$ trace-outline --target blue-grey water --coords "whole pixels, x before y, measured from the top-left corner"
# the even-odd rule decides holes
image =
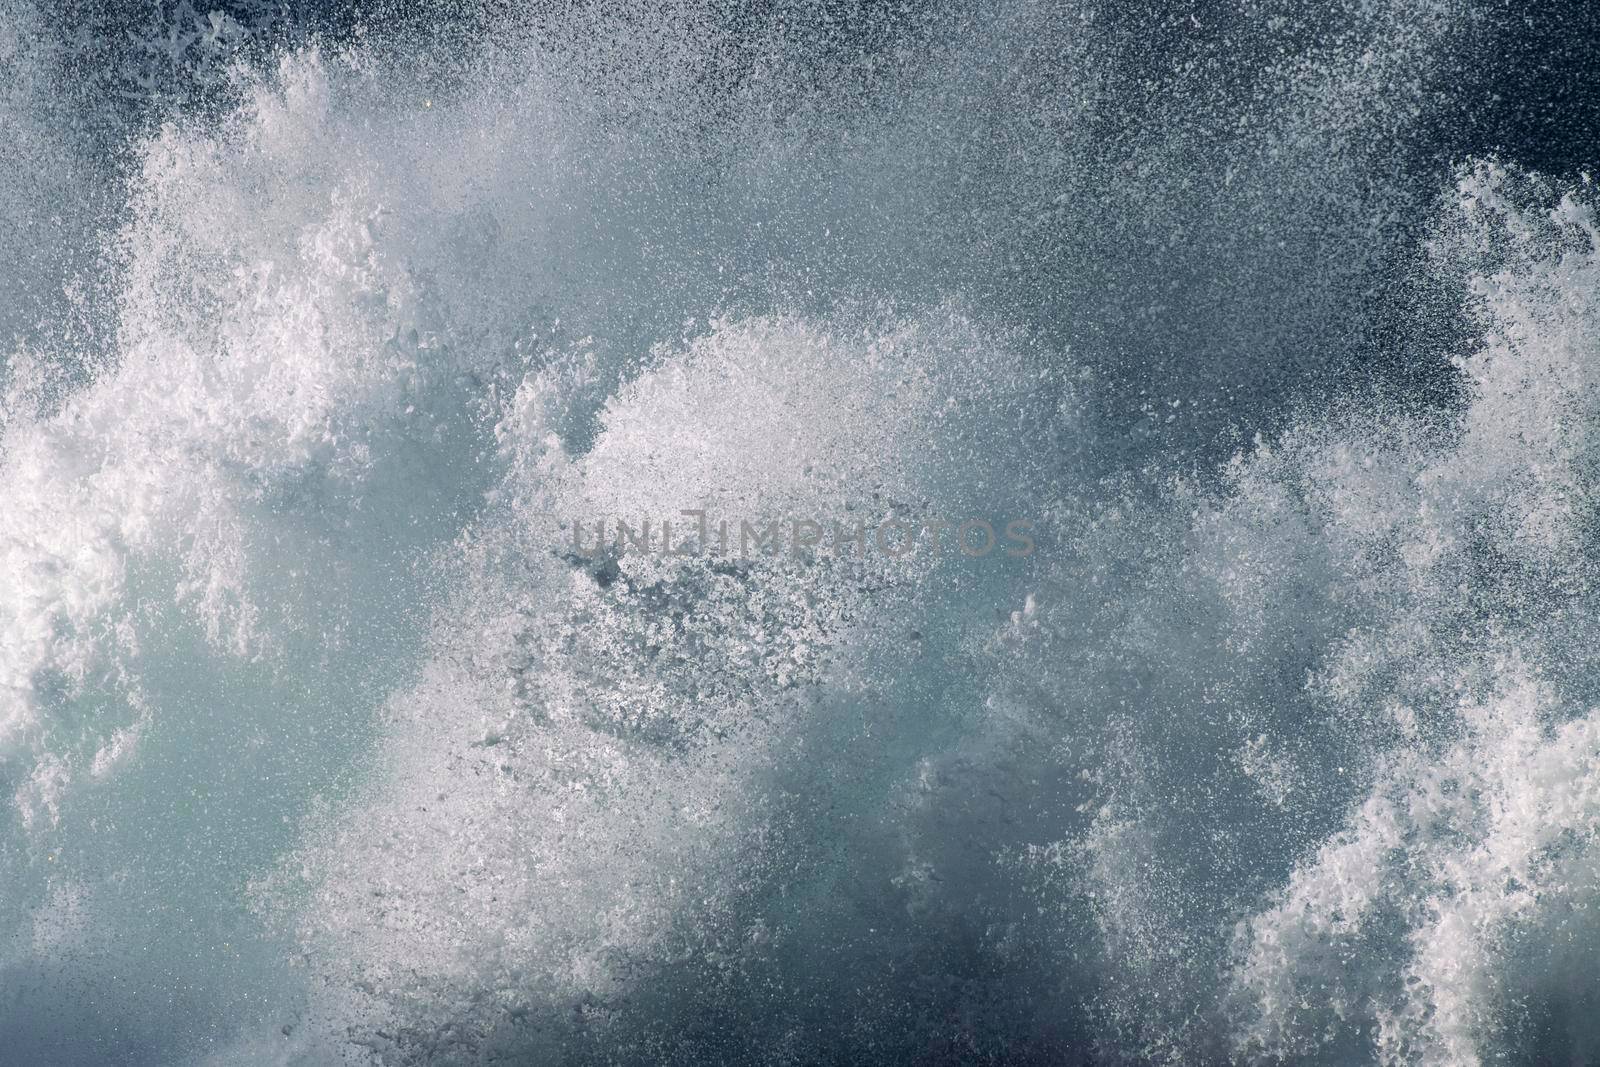
[[[227,4],[0,1],[0,1063],[22,1065],[913,1064],[1600,1064],[1600,236],[1594,11],[1483,0],[1255,0],[1233,3],[988,2]]]

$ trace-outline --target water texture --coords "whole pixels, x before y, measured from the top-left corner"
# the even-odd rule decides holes
[[[1451,0],[1207,3],[411,4],[393,7],[0,2],[0,1059],[13,1064],[1600,1064],[1600,232],[1592,12]]]

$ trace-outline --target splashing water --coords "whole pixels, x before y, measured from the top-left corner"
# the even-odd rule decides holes
[[[1001,1062],[1587,1063],[1600,1056],[1600,696],[1595,483],[1600,412],[1600,201],[1585,174],[1545,173],[1463,129],[1506,56],[1504,12],[1463,1],[1102,8],[1091,4],[708,6],[350,12],[272,7],[40,8],[6,2],[0,128],[11,151],[0,193],[0,1036],[17,1063],[286,1064]],[[711,551],[716,521],[779,531],[775,551]],[[976,522],[1026,524],[1029,551],[967,551]],[[640,551],[592,531],[644,520],[680,552]]]

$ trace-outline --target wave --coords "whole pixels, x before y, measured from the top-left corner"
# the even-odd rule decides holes
[[[0,1032],[22,1058],[45,1063],[906,1062],[1580,1062],[1592,1052],[1600,730],[1591,707],[1593,354],[1600,343],[1600,231],[1588,178],[1547,175],[1490,152],[1449,159],[1450,82],[1499,31],[1493,13],[1457,3],[1271,4],[1194,13],[1019,3],[893,11],[832,5],[359,13],[165,5],[148,18],[9,5],[0,121],[19,161],[1,178],[0,625],[0,976]]]

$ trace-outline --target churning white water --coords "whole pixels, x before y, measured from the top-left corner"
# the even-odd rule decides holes
[[[1151,6],[1007,1],[970,5],[453,5],[364,12],[165,3],[138,11],[5,0],[0,104],[0,1059],[16,1064],[943,1063],[1600,1063],[1600,225],[1589,180],[1450,139],[1452,116],[1485,87],[1507,24],[1464,0]]]

